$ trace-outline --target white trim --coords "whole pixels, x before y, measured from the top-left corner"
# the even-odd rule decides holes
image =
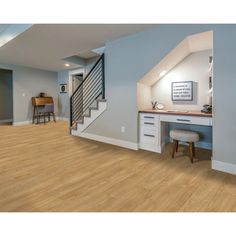
[[[65,117],[57,117],[57,120],[67,121],[71,120],[69,118]]]
[[[85,68],[83,67],[84,68],[80,68],[69,71],[68,87],[69,98],[70,97],[72,96],[72,81],[73,75],[75,75],[80,73],[84,74],[82,75],[85,76]]]
[[[25,120],[27,121],[13,122],[13,126],[27,125],[32,124],[32,120]],[[57,120],[69,121],[69,118],[63,117],[56,117],[56,121]]]
[[[85,138],[97,141],[114,145],[130,149],[134,150],[138,150],[138,144],[133,142],[126,141],[118,139],[111,138],[102,136],[89,133],[82,132],[84,133],[79,134],[79,137]]]
[[[0,120],[0,124],[7,123],[9,123],[13,121],[13,119],[6,119],[4,120]]]
[[[30,120],[26,121],[14,122],[13,121],[13,126],[27,125],[32,123],[32,120]]]
[[[223,162],[215,160],[212,160],[212,169],[228,173],[236,175],[236,165],[234,164]]]
[[[99,55],[102,55],[105,51],[105,46],[101,47],[91,50],[93,52]]]

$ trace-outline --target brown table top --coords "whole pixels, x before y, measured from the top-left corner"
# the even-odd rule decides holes
[[[138,112],[143,113],[151,113],[158,114],[173,115],[177,115],[190,116],[207,117],[212,117],[212,113],[204,113],[200,111],[189,111],[173,110],[154,110],[150,109],[148,110],[141,110]]]

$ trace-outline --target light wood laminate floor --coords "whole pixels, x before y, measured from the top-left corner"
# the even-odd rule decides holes
[[[187,148],[180,145],[180,150],[175,159],[170,158],[171,146],[167,145],[165,152],[161,155],[145,151],[135,151],[75,137],[69,135],[67,122],[59,122],[44,125],[30,125],[14,127],[10,126],[0,126],[1,137],[0,142],[1,151],[0,156],[0,211],[236,211],[236,176],[231,175],[211,170],[210,152],[202,149],[197,149],[196,153],[199,158],[192,165],[187,156]]]

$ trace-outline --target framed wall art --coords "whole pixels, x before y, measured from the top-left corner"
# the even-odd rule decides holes
[[[193,99],[193,81],[183,81],[179,82],[172,82],[171,87],[171,91],[172,101],[192,101]]]

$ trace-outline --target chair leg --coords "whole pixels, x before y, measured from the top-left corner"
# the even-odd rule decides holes
[[[178,152],[179,141],[177,139],[176,142],[176,152]]]
[[[56,121],[55,112],[54,114],[53,112],[53,117],[55,123]]]
[[[46,124],[46,115],[44,114],[43,116],[44,120],[44,124]]]
[[[177,140],[173,140],[172,154],[172,158],[174,158],[175,153],[177,145]]]
[[[195,157],[195,144],[193,142],[192,146],[193,144],[193,157]]]
[[[192,164],[193,162],[193,142],[190,142],[189,145],[189,150],[190,160]]]

